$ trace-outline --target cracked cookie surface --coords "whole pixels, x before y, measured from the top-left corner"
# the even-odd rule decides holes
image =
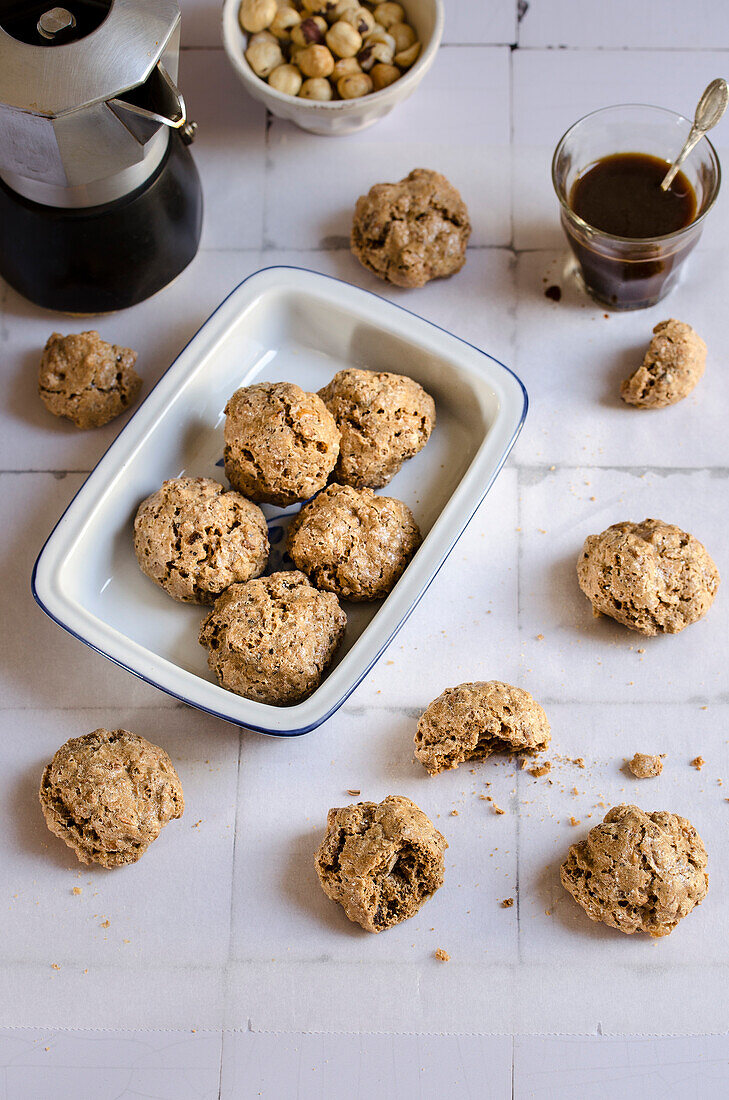
[[[307,393],[295,384],[284,382],[273,383],[263,382],[239,389],[229,400],[225,408],[224,447],[225,472],[233,488],[251,500],[284,506],[310,498],[324,486],[336,463],[339,452],[340,433],[331,413],[317,394]]]
[[[528,691],[499,681],[465,683],[447,689],[431,702],[420,718],[414,740],[416,757],[431,775],[454,768],[465,761],[487,757],[495,752],[534,754],[544,750],[550,742],[551,732],[545,712]]]
[[[621,386],[621,396],[624,402],[637,407],[650,408],[666,407],[679,402],[693,390],[704,374],[707,351],[706,344],[688,324],[672,319],[658,323],[653,330],[653,335],[641,365]]]
[[[101,728],[84,736],[71,739],[60,748],[44,771],[39,793],[41,805],[48,829],[72,848],[82,863],[96,863],[107,868],[118,867],[138,861],[169,820],[183,816],[184,802],[179,777],[167,753],[138,735],[122,729],[111,731]]]
[[[262,574],[267,564],[269,547],[266,521],[259,507],[234,491],[227,491],[213,479],[182,477],[165,481],[161,488],[144,500],[137,511],[134,527],[134,548],[141,571],[178,601],[208,604],[233,583],[244,582]]]
[[[308,697],[318,686],[344,635],[346,616],[334,594],[317,591],[301,571],[281,572],[229,587],[217,600],[200,628],[199,641],[209,651],[208,664],[224,688],[256,701],[277,705],[291,705]]]
[[[673,525],[654,519],[646,519],[642,523],[624,522],[613,525],[598,535],[588,536],[577,564],[578,581],[582,590],[591,602],[595,615],[603,614],[644,635],[679,632],[705,615],[712,603],[720,582],[718,570],[705,548],[696,538]]]
[[[375,600],[385,597],[394,586],[422,541],[420,531],[409,508],[398,499],[376,496],[372,490],[332,484],[304,507],[289,528],[288,549],[296,567],[306,573],[318,588],[337,593],[341,598],[359,601]]]
[[[445,839],[422,810],[407,797],[391,795],[379,803],[365,802],[329,810],[326,832],[316,856],[315,864],[321,885],[327,895],[343,907],[348,918],[369,932],[378,933],[414,915],[429,897],[442,885],[444,877],[444,853],[448,846]]]
[[[319,391],[319,395],[333,415],[341,435],[339,455],[334,474],[336,481],[358,488],[380,488],[387,484],[406,461],[418,453],[427,443],[436,422],[435,404],[432,397],[415,381],[403,375],[347,368],[337,373],[326,387]]]
[[[404,179],[396,183],[377,184],[357,200],[351,235],[351,250],[362,264],[380,278],[401,287],[421,287],[432,279],[450,276],[461,269],[466,259],[466,248],[471,229],[467,208],[456,188],[442,174],[426,169],[415,169]]]
[[[646,932],[655,938],[670,934],[682,918],[704,899],[708,891],[707,854],[703,842],[690,822],[680,816],[664,811],[647,813],[635,806],[622,804],[609,810],[602,823],[591,829],[586,839],[572,846],[561,869],[561,883],[593,921],[604,923],[624,933]]]
[[[48,410],[56,416],[68,419],[79,429],[88,429],[105,425],[126,410],[137,398],[142,381],[133,368],[138,354],[128,348],[107,344],[95,330],[64,336],[54,332],[46,343],[40,364],[38,384],[39,396]]]

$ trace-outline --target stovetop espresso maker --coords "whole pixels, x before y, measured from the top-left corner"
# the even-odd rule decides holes
[[[138,303],[169,283],[195,257],[203,221],[200,181],[188,147],[196,128],[187,118],[184,99],[177,87],[180,25],[180,11],[176,0],[68,0],[68,7],[54,7],[36,0],[0,0],[0,274],[27,299],[49,309],[79,314],[114,311]]]

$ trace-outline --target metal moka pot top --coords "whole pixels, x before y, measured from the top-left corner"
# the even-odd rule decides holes
[[[191,140],[194,125],[187,122],[184,100],[177,89],[180,13],[177,0],[67,0],[66,7],[19,0],[0,0],[0,177],[13,191],[35,202],[58,207],[86,207],[114,201],[140,186],[160,164],[168,147],[170,128]]]

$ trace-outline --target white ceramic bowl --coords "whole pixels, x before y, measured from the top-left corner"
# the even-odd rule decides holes
[[[32,588],[39,605],[70,633],[141,678],[188,703],[237,724],[274,734],[304,733],[325,721],[345,700],[371,668],[428,587],[496,477],[521,428],[527,405],[524,387],[508,369],[484,353],[379,296],[325,276],[295,268],[276,267],[259,272],[237,287],[199,331],[125,426],[63,515],[37,559]],[[418,380],[435,398],[438,422],[425,449],[402,467],[385,491],[410,505],[425,537],[422,545],[386,600],[368,604],[344,603],[348,618],[345,639],[320,687],[303,703],[281,708],[242,698],[220,687],[207,667],[207,654],[196,639],[205,608],[177,603],[141,573],[133,550],[133,520],[139,503],[167,478],[183,475],[223,478],[222,463],[224,406],[235,389],[258,380],[289,380],[312,392],[324,386],[338,370],[351,366],[380,370],[396,369]],[[272,550],[269,572],[281,567],[287,524],[299,506],[284,510],[266,506]]]
[[[402,0],[408,20],[417,34],[422,46],[418,60],[398,81],[383,90],[357,99],[320,102],[305,100],[284,94],[271,87],[253,72],[245,57],[247,37],[240,28],[238,17],[240,0],[224,0],[222,16],[222,34],[225,51],[239,78],[250,95],[264,104],[274,115],[291,121],[303,129],[317,134],[330,135],[350,133],[370,126],[386,115],[399,103],[411,95],[432,65],[442,36],[444,23],[444,0]]]

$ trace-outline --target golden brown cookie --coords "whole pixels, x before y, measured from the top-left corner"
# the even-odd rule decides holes
[[[340,434],[333,417],[317,394],[304,392],[299,386],[288,382],[268,383],[264,382],[241,388],[230,398],[225,408],[224,449],[225,472],[233,488],[251,500],[284,506],[310,498],[325,485],[338,457]]]
[[[427,443],[436,421],[435,403],[430,395],[417,383],[408,377],[387,372],[375,372],[357,369],[339,371],[319,394],[334,417],[341,434],[340,451],[334,475],[336,481],[358,488],[380,488],[387,484],[406,461],[418,453]]]
[[[720,580],[718,570],[703,545],[691,535],[674,526],[655,519],[646,519],[642,523],[624,522],[613,525],[601,533],[587,537],[577,565],[578,580],[582,590],[591,602],[595,615],[603,614],[642,634],[676,633],[703,617],[713,602]]]
[[[362,802],[342,808],[329,810],[326,833],[316,856],[316,868],[322,887],[327,895],[343,907],[348,918],[370,932],[377,933],[413,916],[442,884],[444,876],[444,854],[448,843],[425,814],[407,797],[390,795],[380,803]]]
[[[685,818],[663,811],[647,813],[633,805],[618,805],[608,811],[603,822],[591,829],[586,839],[572,846],[561,869],[561,883],[594,922],[602,922],[627,934],[646,932],[655,938],[670,934],[682,918],[706,897],[708,886],[706,849],[695,829]]]
[[[247,698],[274,705],[289,705],[302,701],[317,688],[344,635],[346,616],[334,594],[319,592],[300,571],[281,572],[229,587],[218,599],[202,624],[199,635],[200,644],[209,650],[208,664],[223,687]]]
[[[39,372],[39,394],[47,409],[56,416],[70,419],[80,430],[103,426],[125,411],[137,398],[142,382],[133,368],[138,354],[130,349],[106,343],[95,330],[66,336],[54,332],[45,345]]]
[[[404,179],[396,183],[377,184],[357,200],[351,236],[351,250],[362,264],[380,278],[401,287],[421,287],[432,279],[450,276],[461,269],[466,259],[466,248],[471,229],[467,208],[456,188],[441,174],[427,169],[415,169]]]
[[[297,568],[306,573],[318,588],[333,592],[345,599],[364,601],[384,598],[396,584],[421,542],[420,531],[409,508],[398,499],[376,496],[372,490],[332,484],[303,507],[288,530],[288,551]]]
[[[416,757],[431,775],[453,768],[467,760],[487,757],[495,752],[534,754],[543,751],[550,742],[551,734],[549,722],[543,709],[526,690],[498,681],[466,683],[447,689],[430,704],[420,718],[414,740]]]
[[[144,500],[137,511],[134,528],[134,548],[141,570],[177,601],[211,604],[219,594],[233,583],[244,582],[260,575],[266,568],[269,547],[266,521],[260,509],[235,491],[225,491],[222,485],[211,479],[183,477],[165,481],[161,488]]]
[[[167,753],[138,735],[122,729],[111,731],[101,728],[84,736],[71,739],[60,748],[44,771],[39,794],[42,810],[49,829],[73,849],[81,863],[97,863],[107,868],[118,867],[138,861],[169,820],[183,816],[184,802],[179,777]]]
[[[621,397],[627,404],[645,408],[662,408],[679,402],[691,392],[704,374],[707,351],[706,344],[688,324],[670,318],[656,325],[653,330],[654,335],[645,354],[642,365],[621,385]]]

